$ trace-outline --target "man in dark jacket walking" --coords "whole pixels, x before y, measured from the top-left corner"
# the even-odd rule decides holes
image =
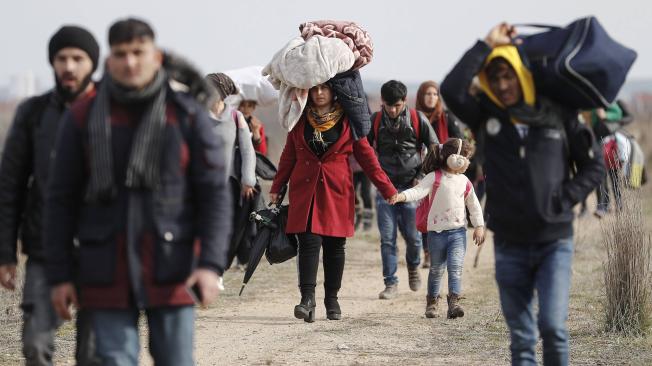
[[[604,173],[600,147],[587,127],[579,122],[577,111],[567,109],[536,93],[532,76],[521,60],[518,49],[510,43],[515,34],[514,28],[505,23],[494,27],[484,41],[478,41],[462,58],[444,80],[441,90],[447,105],[465,123],[484,136],[484,168],[486,180],[488,227],[494,231],[495,269],[503,314],[510,329],[512,365],[536,365],[537,324],[543,343],[543,360],[546,365],[568,365],[568,341],[567,320],[573,245],[573,206],[585,198],[601,181]],[[469,92],[472,81],[477,74],[482,92],[473,97]],[[533,313],[535,290],[538,294],[539,312],[537,320]],[[577,169],[571,177],[571,166]]]
[[[422,113],[406,107],[407,87],[400,81],[390,80],[381,87],[382,110],[373,114],[371,119],[373,122],[372,129],[368,137],[370,143],[375,149],[381,166],[396,188],[400,191],[410,188],[415,184],[421,173],[421,151],[423,147],[429,148],[438,142],[436,135],[428,120]],[[397,226],[407,244],[406,256],[409,278],[409,285],[412,291],[418,291],[421,282],[418,269],[420,262],[420,253],[422,246],[421,234],[417,231],[415,217],[416,203],[404,203],[390,206],[379,194],[376,201],[377,221],[381,239],[381,253],[385,288],[379,295],[379,299],[390,299],[396,297],[398,281],[396,274],[398,262],[396,238],[397,240]]]
[[[19,105],[5,144],[0,169],[0,284],[5,288],[11,290],[15,289],[18,233],[20,232],[23,253],[28,256],[22,302],[24,318],[22,337],[23,352],[27,365],[51,365],[54,351],[54,334],[60,322],[50,302],[50,288],[46,282],[45,263],[46,256],[41,234],[42,226],[41,220],[51,152],[55,142],[61,117],[71,103],[85,97],[95,89],[91,77],[97,66],[99,54],[99,47],[94,37],[85,29],[75,26],[63,26],[49,40],[49,60],[54,70],[56,87],[42,95],[31,98]],[[93,348],[88,317],[83,311],[77,314],[77,364],[82,365],[92,364]]]
[[[225,269],[231,218],[230,193],[226,186],[226,162],[222,139],[214,133],[206,108],[188,94],[171,88],[169,80],[179,72],[170,68],[175,64],[155,46],[154,32],[147,23],[135,18],[115,22],[109,29],[110,54],[107,60],[107,71],[98,88],[97,94],[74,105],[63,121],[51,172],[45,211],[45,237],[48,254],[48,279],[54,287],[52,297],[55,309],[65,320],[70,318],[70,304],[78,305],[92,314],[98,355],[106,365],[137,365],[139,349],[138,317],[142,309],[147,315],[152,356],[156,365],[192,365],[194,323],[193,292],[204,307],[217,297],[221,272]],[[73,238],[79,243],[78,266],[72,262]],[[72,284],[76,274],[79,278],[80,292]],[[194,70],[192,75],[201,86],[201,75]],[[189,71],[187,64],[180,69]]]

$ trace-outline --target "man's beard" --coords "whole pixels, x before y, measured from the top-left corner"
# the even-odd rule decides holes
[[[92,80],[92,73],[90,73],[85,77],[77,90],[73,91],[68,88],[63,86],[59,77],[55,74],[56,90],[59,95],[60,95],[64,102],[69,103],[75,100],[78,96],[84,92]]]

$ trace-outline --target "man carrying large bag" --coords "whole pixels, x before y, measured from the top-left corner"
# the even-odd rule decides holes
[[[544,32],[519,36],[517,42],[520,50],[527,58],[528,67],[531,71],[536,85],[537,92],[546,96],[569,108],[581,109],[606,108],[614,101],[626,79],[627,74],[637,56],[636,52],[613,39],[594,16],[577,19],[565,27],[536,24],[522,24],[518,27],[526,27],[543,28]]]
[[[536,93],[533,78],[511,40],[517,35],[513,27],[503,22],[492,29],[485,39],[477,42],[462,58],[447,76],[441,86],[441,94],[451,111],[476,132],[483,130],[485,141],[482,147],[485,162],[488,227],[494,232],[495,268],[503,314],[510,329],[512,365],[536,365],[537,326],[543,341],[543,358],[546,365],[568,365],[568,339],[567,320],[573,245],[573,206],[591,192],[600,182],[604,174],[601,148],[585,125],[579,122],[575,111],[552,101]],[[477,74],[482,90],[476,96],[469,93],[470,86]],[[538,320],[534,315],[535,289],[539,305]],[[571,178],[571,163],[577,167],[577,173]]]

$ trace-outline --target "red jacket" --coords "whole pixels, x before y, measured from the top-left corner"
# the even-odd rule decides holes
[[[310,232],[317,234],[338,237],[351,237],[354,233],[354,190],[351,169],[348,158],[352,153],[361,166],[363,170],[385,198],[393,196],[397,191],[381,168],[373,149],[365,137],[355,142],[347,117],[342,121],[343,125],[340,137],[320,159],[309,147],[304,138],[305,117],[302,118],[289,134],[279,164],[278,171],[271,189],[271,193],[278,193],[281,187],[289,181],[289,199],[290,203],[286,233],[299,233],[306,232],[310,208],[312,203],[312,218]]]
[[[255,150],[263,155],[267,156],[268,149],[267,144],[267,138],[265,133],[264,126],[261,125],[260,130],[260,135],[261,139],[259,143],[256,144],[254,141],[254,148]]]

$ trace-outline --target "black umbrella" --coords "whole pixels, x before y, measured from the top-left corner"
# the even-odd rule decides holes
[[[247,199],[242,196],[240,190],[240,183],[233,178],[229,178],[232,180],[231,185],[233,197],[235,201],[232,223],[233,230],[228,254],[227,263],[231,264],[236,255],[245,235],[249,232],[248,228],[251,224],[249,220],[249,214],[253,211],[257,209],[257,201],[260,197],[260,187],[257,185],[257,191],[251,199]]]
[[[251,213],[250,219],[256,222],[257,226],[257,233],[254,239],[251,247],[248,265],[244,275],[243,282],[239,295],[241,295],[245,286],[251,278],[259,263],[263,255],[270,245],[271,241],[278,241],[279,238],[286,239],[287,237],[284,232],[287,213],[287,205],[283,206],[281,204],[288,187],[284,185],[279,194],[278,203],[274,204],[270,203],[270,208],[261,210]],[[296,256],[296,248],[294,252]]]
[[[237,254],[239,248],[243,243],[244,235],[253,235],[255,231],[249,218],[251,212],[258,210],[264,205],[262,197],[260,194],[260,186],[256,184],[256,192],[252,199],[244,199],[240,193],[240,183],[238,179],[233,176],[230,179],[232,180],[233,198],[237,204],[234,211],[233,222],[233,232],[227,259],[230,266]],[[256,160],[255,175],[264,180],[273,180],[277,172],[277,168],[267,157],[256,151]],[[235,158],[235,171],[239,172],[241,168],[241,159],[236,147]]]

